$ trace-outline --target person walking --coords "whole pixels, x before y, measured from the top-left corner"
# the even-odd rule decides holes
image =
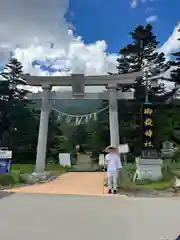
[[[118,182],[119,172],[121,170],[122,166],[121,159],[116,147],[111,145],[111,146],[106,147],[105,152],[108,154],[105,156],[105,160],[107,164],[107,170],[108,188],[108,193],[111,194],[111,193],[116,194],[117,192],[117,186]]]

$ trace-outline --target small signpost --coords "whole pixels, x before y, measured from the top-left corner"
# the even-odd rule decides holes
[[[103,167],[104,165],[105,167],[105,159],[104,154],[100,154],[99,157],[99,166]]]
[[[129,153],[129,148],[128,144],[120,144],[118,147],[119,153],[124,153],[122,154]]]
[[[127,161],[127,153],[129,153],[129,146],[126,142],[126,144],[121,144],[118,146],[118,150],[123,159],[123,161],[126,165]]]
[[[9,173],[10,171],[12,160],[12,151],[8,150],[0,150],[0,174],[2,174]]]
[[[59,164],[63,166],[71,166],[71,160],[70,153],[59,153]]]

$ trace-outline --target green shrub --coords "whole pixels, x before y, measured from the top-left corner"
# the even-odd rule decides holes
[[[178,163],[180,163],[180,148],[178,148],[176,152],[174,154],[172,158],[172,161],[174,161]]]
[[[136,165],[132,163],[126,163],[128,164],[124,164],[121,172],[121,182],[126,182],[133,181],[133,179],[136,169]]]
[[[132,153],[128,153],[127,155],[126,153],[126,159],[127,163],[131,163],[131,164],[135,163],[135,157]]]
[[[175,170],[180,170],[180,162],[178,162],[172,161],[170,165],[169,166],[173,172],[174,169]]]
[[[22,182],[21,173],[20,171],[14,171],[16,170],[12,171],[11,171],[10,175],[12,176],[14,183],[18,183]]]
[[[18,183],[22,183],[23,181],[21,177],[21,175],[20,171],[14,170],[9,173],[5,174],[0,174],[0,185],[5,186],[13,185],[14,184]]]
[[[5,186],[13,185],[14,184],[14,180],[12,176],[9,174],[1,174],[0,177],[0,185]]]

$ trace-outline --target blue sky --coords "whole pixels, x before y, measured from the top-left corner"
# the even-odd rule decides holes
[[[179,11],[180,7],[180,0],[147,0],[143,3],[139,2],[135,8],[132,8],[128,0],[111,0],[113,1],[105,0],[70,0],[70,4],[69,11],[67,15],[67,19],[75,26],[75,33],[78,35],[83,36],[83,40],[87,43],[92,43],[98,40],[105,40],[108,45],[108,51],[117,53],[120,48],[124,46],[131,41],[127,33],[135,28],[135,26],[140,24],[145,25],[147,17],[153,16],[157,16],[157,20],[152,23],[154,29],[159,41],[163,44],[168,38],[171,34],[174,28],[176,23],[180,20],[180,15]]]
[[[83,73],[86,75],[103,75],[109,72],[116,72],[117,60],[119,50],[127,44],[131,43],[132,40],[128,34],[131,31],[138,25],[146,25],[148,17],[150,19],[158,39],[163,46],[160,50],[164,52],[168,58],[173,51],[179,50],[180,44],[177,40],[180,36],[177,30],[180,26],[179,10],[180,8],[180,0],[80,0],[45,0],[31,1],[30,6],[21,0],[3,0],[3,3],[0,9],[0,28],[3,34],[0,40],[0,65],[4,65],[9,60],[9,51],[12,51],[14,56],[22,63],[24,72],[34,75],[65,75],[75,73]],[[69,30],[69,26],[73,26],[73,31]],[[106,43],[109,48],[106,50]],[[174,26],[179,22],[178,26]]]

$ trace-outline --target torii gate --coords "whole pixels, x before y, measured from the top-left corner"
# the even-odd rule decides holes
[[[28,97],[30,99],[42,99],[38,140],[36,162],[36,166],[35,173],[40,174],[44,173],[45,168],[46,152],[47,142],[48,126],[50,109],[49,100],[58,99],[105,99],[109,100],[109,113],[110,135],[110,143],[113,145],[119,145],[119,131],[118,116],[117,99],[134,99],[134,92],[126,92],[118,91],[118,88],[124,85],[132,85],[137,77],[141,76],[141,72],[137,72],[120,75],[107,75],[89,76],[85,76],[82,74],[74,74],[70,76],[39,76],[23,75],[23,77],[27,82],[28,85],[39,87],[42,87],[43,92],[30,94]],[[100,93],[85,93],[85,86],[105,86],[108,90]],[[53,86],[72,86],[72,92],[67,93],[50,91]]]

